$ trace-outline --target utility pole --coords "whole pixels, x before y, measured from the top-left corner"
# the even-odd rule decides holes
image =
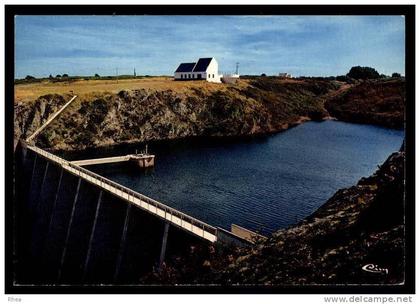
[[[134,77],[136,77],[136,70],[134,66]]]
[[[235,72],[238,76],[239,72],[239,62],[237,62],[236,65],[236,72]]]
[[[116,69],[116,81],[118,84],[118,66]]]

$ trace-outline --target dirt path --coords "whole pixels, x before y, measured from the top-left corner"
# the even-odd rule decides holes
[[[330,114],[328,110],[325,107],[326,102],[331,99],[342,94],[354,86],[354,85],[346,83],[344,83],[336,90],[330,91],[327,93],[318,97],[318,100],[320,100],[324,106],[325,111],[328,113],[328,116],[324,117],[324,120],[336,120],[336,118]]]
[[[324,99],[324,103],[328,100],[333,98],[343,93],[348,90],[352,87],[354,86],[354,85],[346,83],[342,85],[341,85],[339,89],[334,91],[329,92],[319,98]]]

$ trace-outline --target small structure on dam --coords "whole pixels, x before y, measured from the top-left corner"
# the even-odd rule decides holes
[[[146,143],[145,151],[138,154],[136,150],[136,154],[132,155],[129,155],[129,161],[137,163],[137,165],[141,168],[146,168],[153,167],[155,163],[155,155],[149,154],[148,151],[148,146]]]
[[[136,154],[132,155],[128,155],[129,157],[129,161],[136,163],[140,168],[146,168],[153,167],[155,163],[155,157],[154,155],[146,154]]]

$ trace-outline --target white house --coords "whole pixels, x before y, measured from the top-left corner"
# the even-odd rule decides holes
[[[181,63],[178,67],[174,73],[174,80],[205,80],[209,82],[215,82],[220,83],[222,75],[219,75],[218,68],[218,64],[215,58],[201,58],[195,63]]]
[[[279,77],[282,78],[290,78],[293,76],[291,74],[287,73],[279,73]]]

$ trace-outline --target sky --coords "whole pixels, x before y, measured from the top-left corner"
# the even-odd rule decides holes
[[[282,72],[290,73],[294,76],[332,76],[346,74],[352,66],[369,66],[386,75],[396,72],[404,75],[405,55],[405,25],[403,16],[15,16],[15,78],[22,78],[28,75],[40,77],[67,73],[71,76],[92,76],[96,73],[100,75],[132,74],[135,67],[137,75],[172,75],[180,62],[193,62],[202,57],[215,57],[219,64],[219,71],[227,73],[235,71],[235,64],[239,61],[239,74],[276,75]]]

